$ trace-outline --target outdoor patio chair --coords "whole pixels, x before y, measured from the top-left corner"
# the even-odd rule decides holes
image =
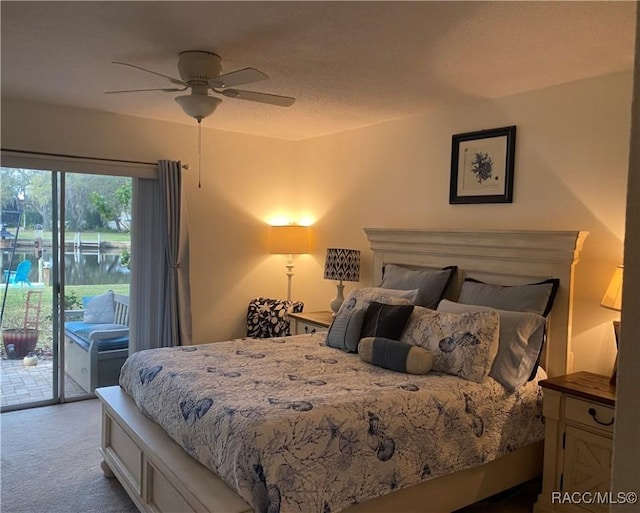
[[[27,286],[31,287],[32,285],[28,277],[31,270],[32,265],[30,260],[24,260],[18,264],[15,271],[4,270],[4,277],[5,281],[11,284],[22,285],[26,284]]]

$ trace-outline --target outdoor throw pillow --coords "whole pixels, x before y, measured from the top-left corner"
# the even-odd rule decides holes
[[[87,323],[96,323],[109,324],[114,323],[114,314],[115,310],[114,303],[114,292],[110,290],[102,294],[95,296],[83,298],[83,320]]]

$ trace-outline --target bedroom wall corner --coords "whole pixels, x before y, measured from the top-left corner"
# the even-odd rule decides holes
[[[554,229],[581,230],[589,232],[576,272],[573,325],[574,369],[610,374],[615,354],[615,345],[611,322],[618,315],[598,306],[612,272],[621,261],[624,235],[626,181],[632,84],[631,72],[621,72],[489,101],[470,100],[420,115],[300,142],[299,169],[306,178],[306,201],[318,213],[316,258],[318,262],[315,287],[305,290],[305,298],[312,307],[324,306],[332,297],[336,288],[320,279],[325,247],[338,245],[361,250],[363,255],[360,286],[370,284],[371,256],[362,227],[494,229]],[[517,125],[515,186],[513,204],[448,205],[451,145],[452,134],[511,125]]]

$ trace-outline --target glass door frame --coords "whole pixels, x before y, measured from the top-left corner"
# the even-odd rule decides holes
[[[51,252],[53,259],[51,271],[52,302],[44,307],[51,310],[52,326],[51,330],[52,342],[52,355],[51,398],[4,406],[0,409],[2,413],[6,412],[51,405],[93,398],[95,394],[89,392],[72,397],[67,397],[65,386],[64,343],[65,302],[63,301],[65,290],[65,231],[66,172],[57,170],[25,168],[24,169],[51,173]]]

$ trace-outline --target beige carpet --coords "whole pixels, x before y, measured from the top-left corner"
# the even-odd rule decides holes
[[[101,458],[99,452],[101,422],[99,400],[93,400],[5,413],[0,416],[1,450],[0,466],[1,494],[0,510],[4,513],[137,513],[137,509],[116,480],[105,478],[100,468]]]
[[[5,513],[136,513],[137,509],[115,479],[107,479],[102,474],[98,449],[100,442],[100,405],[98,399],[6,413],[0,415],[1,453],[0,473],[1,489],[0,512]],[[533,482],[463,509],[458,513],[531,513],[539,488],[539,483]]]

